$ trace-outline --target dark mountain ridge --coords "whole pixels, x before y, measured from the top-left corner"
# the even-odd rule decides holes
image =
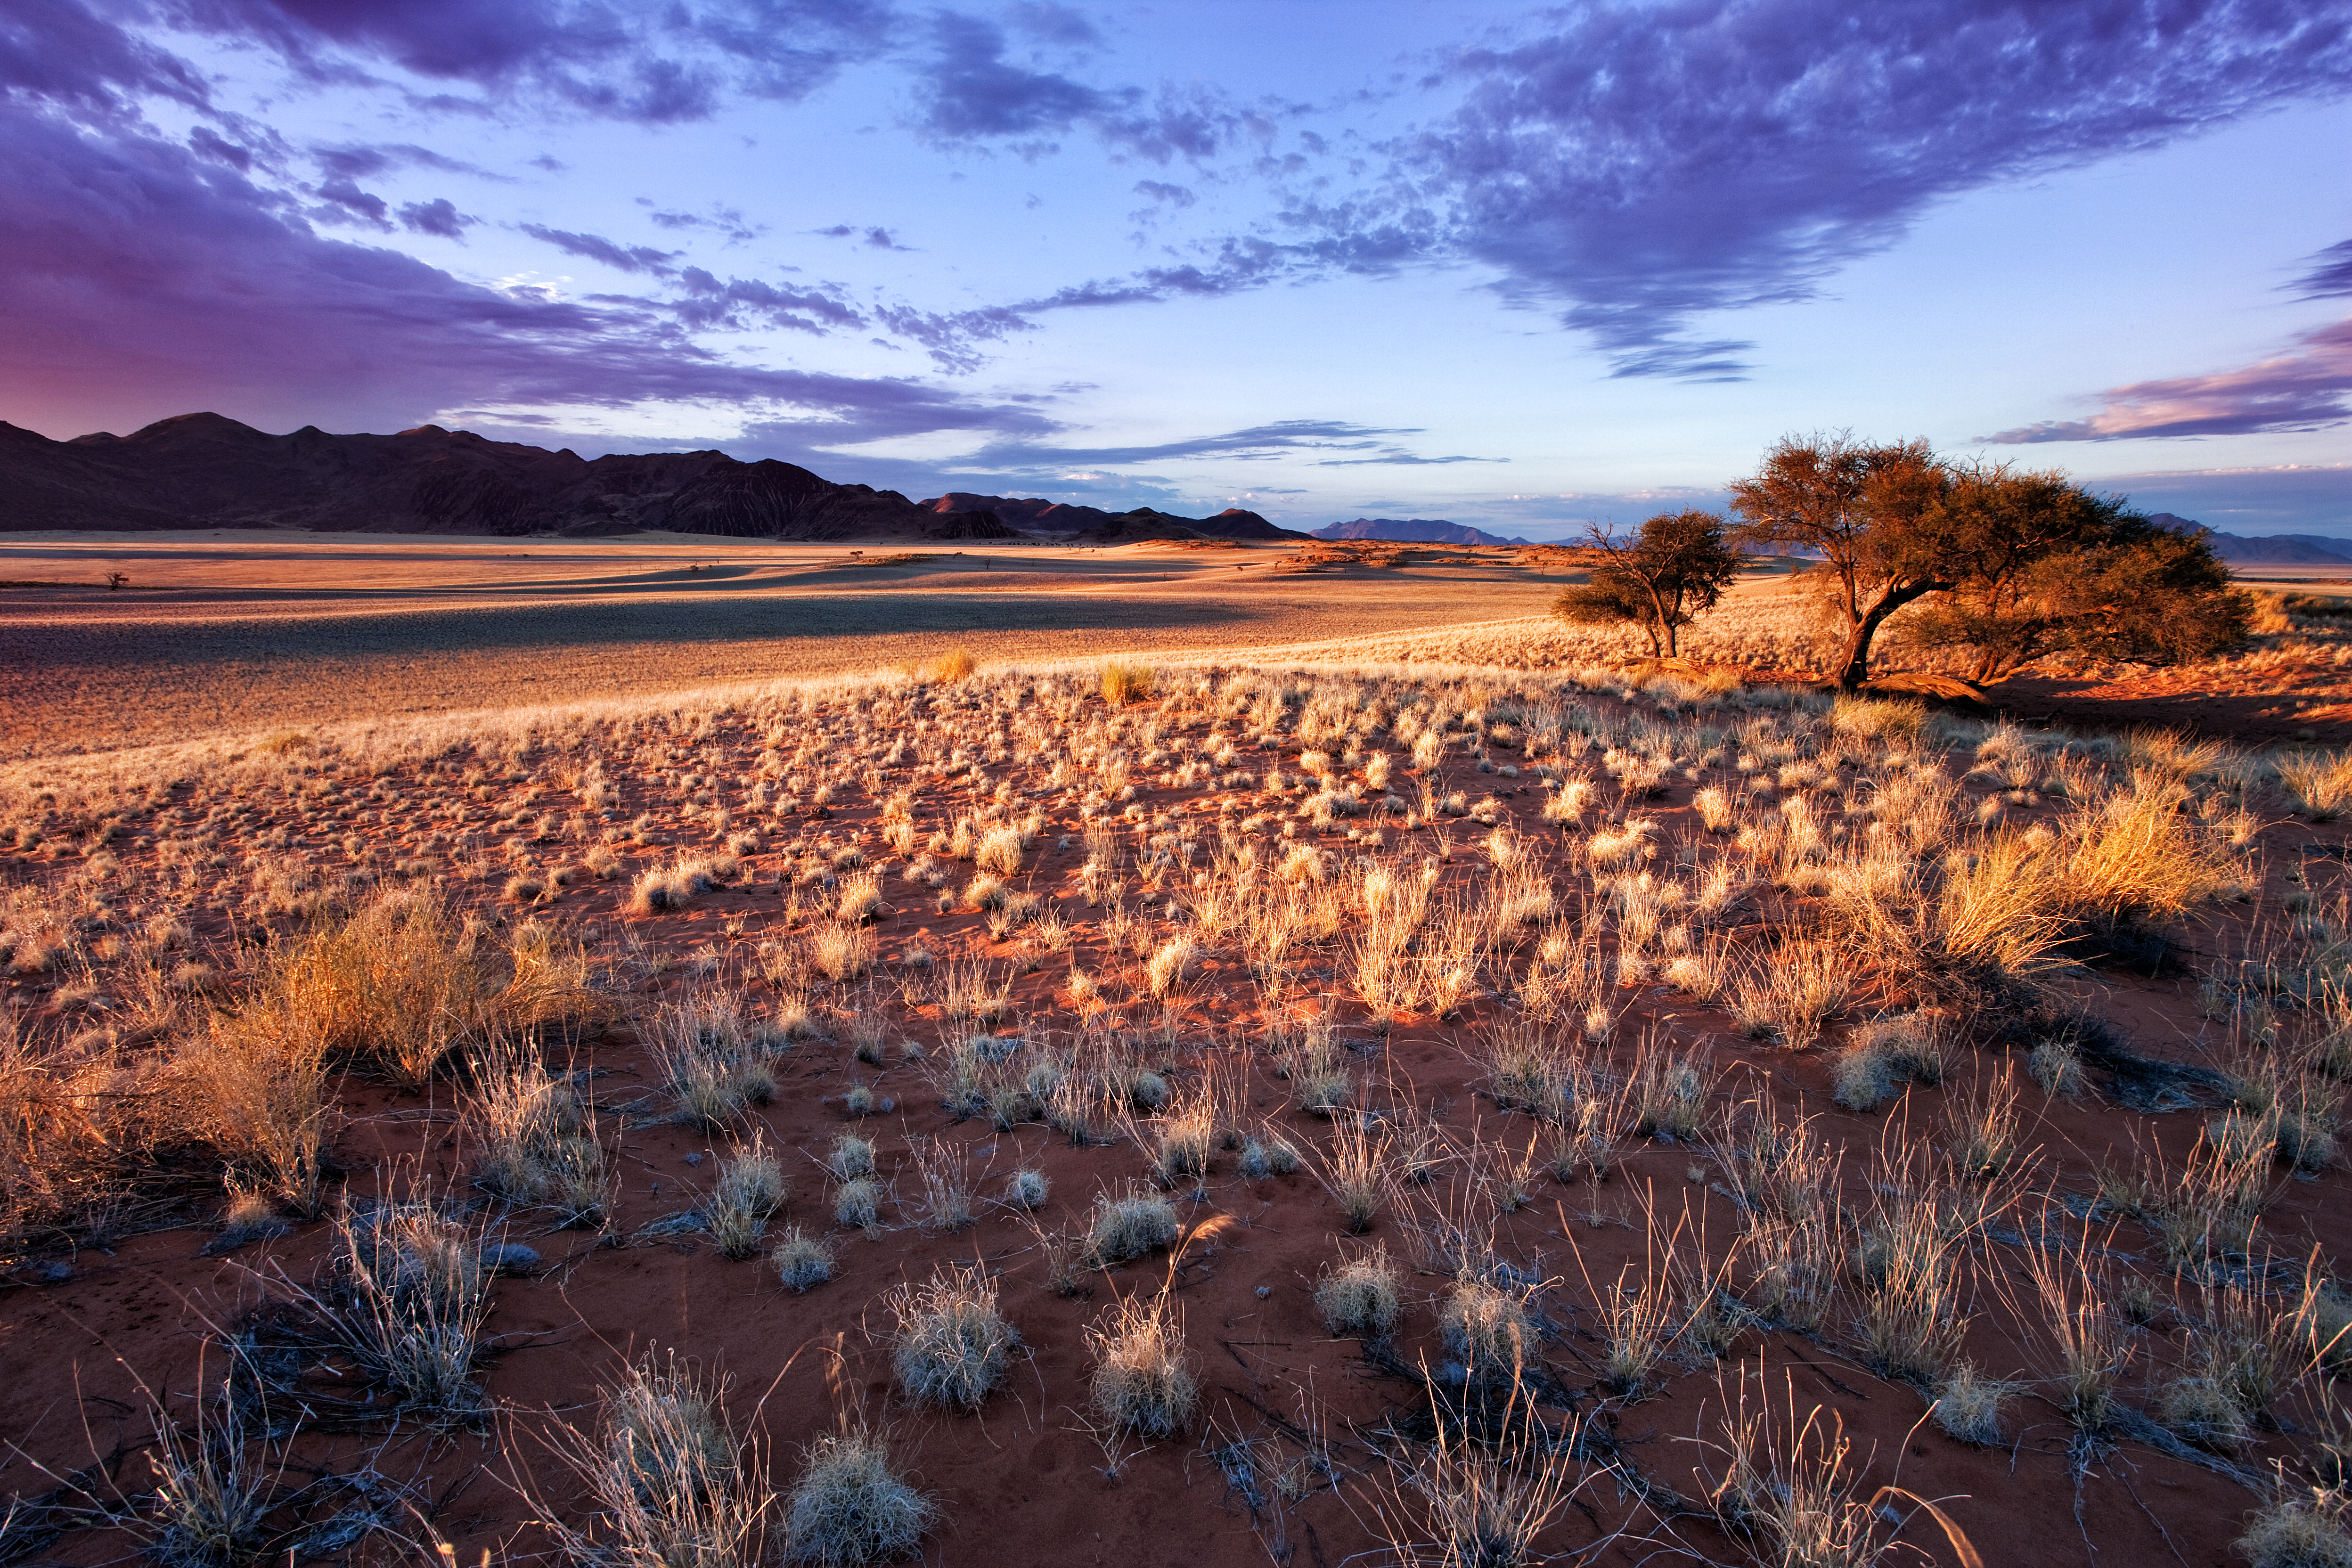
[[[988,512],[920,508],[898,492],[831,482],[806,469],[774,459],[745,463],[715,450],[583,458],[568,448],[555,451],[427,426],[392,435],[333,435],[310,427],[274,437],[215,414],[194,414],[159,421],[124,437],[103,433],[58,442],[0,421],[0,531],[238,528],[474,534],[595,536],[652,529],[725,537],[803,540],[1009,538],[1014,531]]]
[[[1302,540],[1310,536],[1278,527],[1254,511],[1232,507],[1210,518],[1184,518],[1146,507],[1117,513],[1087,506],[1050,501],[1040,498],[1010,498],[963,492],[950,492],[920,504],[939,511],[988,511],[1022,531],[1091,542],[1129,542],[1149,539]]]

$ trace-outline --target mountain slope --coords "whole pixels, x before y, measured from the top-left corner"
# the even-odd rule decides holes
[[[1332,523],[1312,531],[1312,537],[1327,541],[1367,539],[1408,542],[1429,542],[1465,545],[1520,545],[1528,542],[1523,539],[1498,536],[1476,528],[1443,520],[1361,519]]]
[[[333,435],[310,427],[274,437],[215,414],[194,414],[160,421],[127,437],[100,434],[58,442],[0,422],[0,531],[227,527],[478,534],[607,534],[651,529],[731,537],[811,540],[1010,537],[1012,530],[987,513],[919,509],[898,492],[830,482],[804,468],[774,460],[744,463],[715,450],[583,458],[568,449],[551,451],[428,426],[394,435]]]
[[[2205,529],[2203,525],[2168,512],[2148,513],[2151,521],[2182,531],[2207,534],[2216,553],[2225,562],[2252,564],[2352,565],[2352,540],[2326,536],[2302,534],[2262,536],[2241,536]]]

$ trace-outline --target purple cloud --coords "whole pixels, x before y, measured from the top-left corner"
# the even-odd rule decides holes
[[[1087,468],[1196,458],[1261,461],[1322,450],[1368,454],[1351,461],[1370,464],[1472,461],[1475,458],[1416,458],[1387,437],[1420,434],[1418,427],[1381,427],[1339,421],[1298,419],[1280,421],[1173,442],[1113,447],[1081,447],[1017,442],[998,443],[986,447],[958,464],[978,469],[1045,466]]]
[[[1110,95],[1058,75],[1028,71],[1003,59],[1007,41],[1002,29],[979,17],[948,12],[934,19],[935,57],[923,72],[928,100],[924,128],[936,138],[945,140],[1008,137],[1067,128],[1083,119],[1102,115],[1141,96],[1132,88]]]
[[[771,99],[797,100],[834,79],[844,66],[878,54],[897,25],[892,9],[863,0],[725,0],[698,13],[682,6],[625,8],[588,0],[160,0],[158,8],[184,26],[259,42],[312,79],[332,82],[354,78],[353,60],[385,62],[425,79],[463,84],[492,95],[535,91],[585,113],[652,124],[699,120],[714,112],[730,89]]]
[[[1351,207],[1294,204],[1294,227],[1353,237],[1370,222],[1432,235],[1434,257],[1465,257],[1495,268],[1507,298],[1550,310],[1608,351],[1619,375],[1738,376],[1747,343],[1688,339],[1686,325],[1700,314],[1809,297],[1837,267],[1894,243],[1933,203],[1987,184],[2158,146],[2293,100],[2337,94],[2352,84],[2352,23],[2341,0],[2291,5],[2266,0],[2095,0],[2028,6],[2000,0],[1893,0],[1826,11],[1816,0],[1702,0],[1667,6],[1602,4],[1577,7],[1559,29],[1511,47],[1465,51],[1438,77],[1466,95],[1451,116],[1395,144],[1388,184]]]
[[[1058,426],[1035,402],[972,399],[905,380],[860,378],[732,364],[696,343],[661,310],[635,301],[604,308],[473,286],[401,253],[315,235],[282,197],[179,144],[140,134],[97,135],[45,114],[0,104],[0,396],[17,419],[63,433],[210,407],[271,429],[315,422],[348,428],[394,428],[453,405],[536,405],[617,407],[652,401],[716,401],[789,410],[798,426],[844,443],[936,431],[974,431],[1002,439],[1039,439]]]
[[[537,224],[525,223],[517,226],[520,231],[559,248],[568,254],[593,260],[624,272],[672,276],[676,270],[671,265],[683,252],[665,251],[646,247],[624,245],[597,235],[556,229]]]
[[[361,189],[348,177],[335,176],[316,186],[316,194],[328,205],[315,211],[313,216],[326,222],[352,224],[389,230],[388,207],[383,199]]]
[[[404,204],[400,210],[401,222],[411,231],[452,239],[461,239],[463,227],[479,224],[484,220],[460,214],[448,198],[437,198],[430,202]]]
[[[2352,317],[2299,336],[2300,352],[2232,371],[2131,384],[2102,393],[2103,409],[2086,419],[2039,424],[1979,438],[1988,443],[2007,445],[2062,441],[2095,441],[2319,430],[2352,420]]]

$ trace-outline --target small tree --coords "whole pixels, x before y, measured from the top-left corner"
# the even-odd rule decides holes
[[[1654,657],[1678,658],[1678,631],[1714,605],[1742,568],[1742,556],[1727,540],[1723,517],[1696,510],[1655,515],[1644,521],[1632,540],[1620,540],[1594,526],[1589,545],[1599,555],[1585,584],[1565,587],[1554,601],[1554,613],[1575,624],[1636,624],[1647,636]]]

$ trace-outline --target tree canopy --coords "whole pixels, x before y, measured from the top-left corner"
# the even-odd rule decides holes
[[[1678,631],[1714,605],[1742,568],[1742,557],[1727,539],[1723,517],[1695,510],[1653,515],[1632,538],[1622,540],[1595,526],[1588,542],[1596,556],[1586,583],[1567,587],[1554,599],[1554,613],[1580,624],[1633,623],[1644,630],[1654,656],[1678,657]]]

